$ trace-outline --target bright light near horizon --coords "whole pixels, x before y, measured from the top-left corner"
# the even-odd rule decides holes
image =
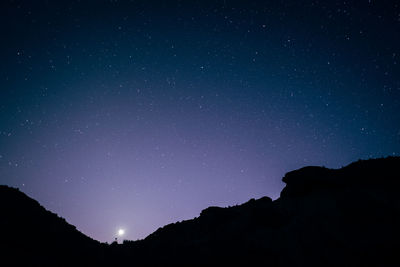
[[[125,232],[125,230],[123,229],[119,229],[118,231],[118,235],[121,236],[123,236]]]

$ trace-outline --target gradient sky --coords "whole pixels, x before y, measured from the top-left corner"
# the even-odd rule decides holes
[[[211,205],[230,206],[266,195],[276,199],[284,185],[281,180],[285,172],[308,165],[321,165],[337,168],[356,160],[400,154],[400,8],[397,1],[216,1],[5,1],[0,2],[1,43],[0,88],[0,183],[16,187],[37,200],[45,207],[65,218],[82,232],[100,241],[112,242],[119,227],[126,230],[125,240],[142,238],[165,224],[198,216],[201,210]]]

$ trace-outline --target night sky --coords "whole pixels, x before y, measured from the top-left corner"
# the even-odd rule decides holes
[[[198,216],[201,210],[211,205],[231,206],[266,195],[276,199],[284,185],[281,180],[285,172],[308,165],[320,165],[337,168],[356,160],[400,154],[400,3],[395,1],[225,1],[0,1],[1,44],[0,87],[0,183],[18,188],[77,227],[80,231],[100,241],[113,242],[119,228],[126,230],[122,238],[135,240],[146,236],[162,225]]]

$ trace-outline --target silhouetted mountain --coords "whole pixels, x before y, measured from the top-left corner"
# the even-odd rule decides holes
[[[307,167],[287,173],[282,180],[287,184],[278,200],[274,201],[266,197],[257,200],[253,199],[239,206],[225,208],[211,207],[203,210],[198,218],[169,225],[159,229],[142,241],[124,243],[121,258],[132,257],[144,263],[157,264],[161,265],[165,263],[199,265],[219,264],[240,265],[301,266],[400,266],[400,261],[397,255],[400,251],[400,157],[359,161],[337,170],[320,167]]]
[[[2,235],[2,243],[7,245],[7,254],[17,258],[27,255],[36,262],[40,262],[47,257],[58,263],[70,254],[69,263],[102,263],[127,266],[160,265],[239,265],[250,266],[255,265],[278,266],[400,266],[400,259],[397,255],[400,251],[400,157],[390,158],[359,161],[337,170],[320,167],[307,167],[287,173],[282,180],[286,183],[279,199],[273,201],[267,197],[256,200],[252,199],[244,204],[228,208],[210,207],[202,211],[199,217],[189,220],[167,225],[159,229],[143,240],[135,241],[126,241],[121,245],[101,245],[80,233],[73,227],[57,216],[45,210],[36,202],[14,189],[1,186],[0,191],[2,222],[0,230]],[[29,262],[28,258],[22,261]]]
[[[62,218],[51,212],[46,210],[36,201],[30,198],[17,189],[5,186],[0,186],[0,250],[1,252],[0,265],[8,264],[19,265],[51,265],[55,266],[64,265],[75,265],[81,263],[91,263],[100,259],[101,255],[102,245],[98,242],[86,236],[77,230],[74,226],[69,224]]]

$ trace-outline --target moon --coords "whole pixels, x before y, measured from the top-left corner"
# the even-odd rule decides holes
[[[125,230],[123,229],[119,229],[118,231],[118,235],[121,236],[123,236],[125,232]]]

